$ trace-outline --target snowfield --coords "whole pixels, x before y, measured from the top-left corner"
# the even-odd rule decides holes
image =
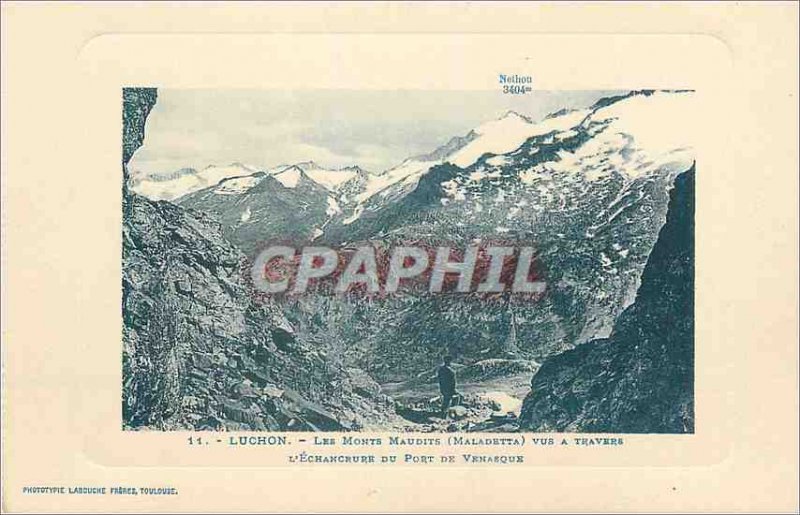
[[[155,200],[174,200],[180,197],[205,188],[219,184],[222,180],[233,177],[250,175],[259,171],[255,167],[238,163],[225,166],[211,165],[201,170],[185,169],[176,177],[171,176],[165,180],[157,175],[148,175],[135,177],[131,184],[131,188],[134,192]]]
[[[243,193],[255,186],[264,179],[263,177],[251,176],[235,178],[222,180],[214,191],[215,194],[231,195],[235,195]]]

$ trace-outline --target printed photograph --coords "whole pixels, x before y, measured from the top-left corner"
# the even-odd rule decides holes
[[[496,91],[248,90],[126,88],[122,89],[122,424],[124,430],[517,433],[694,433],[694,278],[695,150],[686,126],[694,123],[694,92],[686,90],[536,91],[522,77],[500,75]]]

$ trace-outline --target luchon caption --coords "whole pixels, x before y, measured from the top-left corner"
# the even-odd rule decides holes
[[[253,448],[280,448],[288,463],[305,465],[328,464],[385,465],[402,464],[458,464],[462,465],[483,464],[498,464],[502,465],[525,464],[527,450],[539,448],[576,447],[588,448],[624,446],[624,439],[617,437],[566,436],[535,436],[520,434],[499,435],[495,436],[454,434],[452,435],[420,436],[397,435],[393,436],[307,435],[262,435],[190,436],[187,440],[188,445],[203,448],[210,446],[223,446],[240,449]]]

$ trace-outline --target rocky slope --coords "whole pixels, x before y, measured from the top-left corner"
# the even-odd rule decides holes
[[[207,213],[221,222],[226,237],[252,259],[260,247],[271,240],[311,241],[317,227],[321,226],[326,219],[328,191],[312,180],[299,168],[291,167],[275,176],[260,172],[249,176],[228,178],[212,188],[204,189],[183,197],[178,201],[179,205],[199,213]]]
[[[635,302],[621,314],[609,338],[590,342],[546,360],[533,379],[531,393],[525,398],[519,423],[524,430],[647,433],[685,433],[694,431],[694,199],[695,172],[693,167],[677,178],[671,192],[668,215],[646,265]]]
[[[125,419],[128,427],[328,428],[398,427],[393,404],[375,380],[403,399],[399,411],[430,402],[433,390],[428,373],[446,351],[469,371],[490,363],[502,376],[475,382],[470,414],[461,424],[466,431],[489,412],[478,385],[488,382],[502,395],[520,395],[520,377],[548,362],[534,378],[534,389],[521,413],[524,429],[667,431],[691,431],[691,391],[686,391],[686,342],[671,350],[665,300],[678,299],[686,274],[663,286],[653,275],[664,246],[665,221],[688,197],[673,198],[687,180],[677,175],[692,166],[693,152],[686,124],[692,113],[692,93],[643,91],[599,101],[587,110],[561,110],[536,123],[511,111],[426,155],[411,158],[381,174],[368,174],[356,167],[329,171],[310,162],[261,171],[243,168],[212,185],[181,197],[176,204],[152,201],[125,191],[123,299],[125,322]],[[263,244],[276,241],[335,245],[365,243],[462,246],[492,242],[537,248],[536,269],[548,286],[545,294],[536,300],[512,296],[398,294],[384,298],[344,295],[311,295],[253,301],[246,280],[248,262]],[[155,93],[126,90],[125,162],[141,142],[145,119]],[[679,370],[672,376],[654,363],[668,358]],[[665,391],[662,401],[653,401],[652,387]],[[677,329],[676,339],[692,333],[690,327]],[[639,337],[658,343],[637,348]],[[191,170],[169,180],[197,174]]]
[[[643,92],[603,100],[588,110],[559,112],[536,125],[512,112],[461,140],[435,157],[445,164],[425,162],[426,168],[371,194],[349,216],[347,210],[327,223],[320,241],[336,244],[379,240],[387,244],[411,242],[431,246],[443,241],[458,246],[479,242],[499,241],[516,245],[532,245],[538,250],[537,267],[547,284],[547,292],[538,302],[506,296],[489,300],[471,295],[397,296],[380,300],[307,298],[290,307],[309,333],[328,334],[334,327],[357,364],[382,381],[399,381],[428,369],[446,349],[466,364],[498,356],[515,325],[518,357],[538,361],[591,340],[608,336],[618,315],[633,301],[644,267],[667,213],[668,190],[677,174],[692,165],[691,139],[680,133],[679,121],[691,115],[691,93]],[[505,153],[483,152],[491,148]]]
[[[391,401],[380,393],[380,387],[362,371],[333,362],[296,332],[291,322],[270,302],[253,302],[242,268],[246,268],[244,254],[224,238],[221,225],[209,217],[188,211],[168,202],[150,200],[129,191],[127,163],[144,138],[145,120],[157,97],[154,89],[124,89],[123,94],[123,264],[122,293],[123,337],[123,426],[128,429],[343,430],[390,424],[395,418]]]
[[[226,237],[253,259],[259,248],[271,241],[279,240],[299,243],[312,241],[320,236],[331,219],[342,213],[342,206],[349,202],[364,186],[367,174],[364,170],[354,166],[335,170],[327,170],[310,161],[269,170],[225,178],[213,186],[180,197],[176,201],[179,205],[197,212],[209,214],[221,222]]]

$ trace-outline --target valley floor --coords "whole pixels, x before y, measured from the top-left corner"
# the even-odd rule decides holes
[[[403,423],[392,429],[409,432],[514,432],[518,430],[517,420],[522,402],[530,390],[532,371],[516,371],[510,374],[481,380],[470,380],[459,382],[457,389],[461,399],[458,405],[450,408],[445,419],[440,411],[441,399],[438,386],[434,381],[413,380],[399,383],[389,383],[382,385],[382,391],[396,402],[396,413],[403,419]],[[507,360],[491,360],[496,363],[507,364]],[[536,365],[529,361],[531,367]],[[520,364],[516,360],[511,363]]]

